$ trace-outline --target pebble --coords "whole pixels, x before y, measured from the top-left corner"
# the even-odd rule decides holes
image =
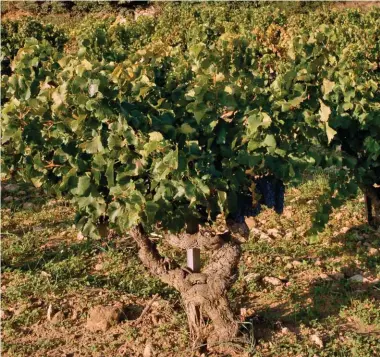
[[[273,242],[273,239],[266,234],[265,233],[261,233],[259,240],[262,241]]]
[[[279,279],[275,277],[270,277],[268,276],[263,278],[263,281],[269,284],[276,286],[282,285],[282,281]]]
[[[310,336],[310,340],[318,346],[318,347],[323,348],[324,346],[322,339],[318,336],[318,335],[314,334]]]
[[[281,330],[282,333],[284,334],[288,334],[289,333],[289,329],[287,327],[283,327]]]
[[[7,192],[13,193],[18,191],[19,190],[19,186],[16,184],[9,184],[5,186],[4,187],[4,191]]]
[[[11,202],[15,199],[11,196],[8,196],[4,198],[3,201],[7,203],[10,202]]]
[[[261,232],[259,229],[253,227],[251,230],[251,234],[254,236],[260,236]]]
[[[357,274],[353,276],[348,279],[349,281],[353,282],[362,283],[366,280],[368,280],[363,278],[365,277],[361,276],[363,275]]]
[[[379,255],[379,250],[373,247],[368,247],[368,255],[371,256],[375,256]]]
[[[294,237],[294,233],[293,232],[289,232],[287,233],[286,233],[284,237],[286,240],[290,240],[291,239]]]
[[[22,209],[29,210],[34,210],[36,206],[33,203],[29,202],[25,202],[22,207],[24,208]]]
[[[297,267],[302,265],[303,264],[299,261],[295,260],[292,262],[293,267]]]
[[[244,277],[246,278],[244,278],[246,282],[256,281],[260,280],[261,276],[259,273],[249,273],[249,274]],[[96,267],[95,268],[96,270]]]
[[[143,353],[143,357],[153,357],[155,353],[154,352],[152,344],[149,342],[148,342],[145,347]]]
[[[272,228],[273,229],[268,229],[267,232],[270,236],[271,235],[276,238],[281,238],[281,236],[278,229]]]
[[[94,332],[97,331],[104,331],[108,330],[111,326],[115,325],[121,321],[122,316],[122,312],[120,307],[112,306],[99,306],[92,307],[89,312],[86,325],[86,329]]]
[[[99,271],[103,269],[103,264],[101,263],[99,263],[95,265],[94,269],[97,271]]]
[[[341,234],[344,234],[348,232],[350,228],[348,227],[343,227],[340,231]]]
[[[285,267],[285,269],[290,270],[294,267],[293,266],[291,263],[287,263]]]

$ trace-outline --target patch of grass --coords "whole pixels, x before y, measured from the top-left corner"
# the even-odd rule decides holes
[[[177,294],[174,290],[169,288],[159,280],[151,276],[141,264],[136,256],[133,252],[126,253],[109,247],[102,256],[103,262],[98,272],[92,275],[90,283],[91,285],[114,289],[135,295],[141,297],[147,297],[157,293],[164,297],[173,298],[177,296]]]
[[[31,272],[13,271],[7,275],[12,277],[6,284],[5,282],[6,289],[2,296],[4,304],[12,304],[16,302],[20,302],[27,301],[32,297],[37,298],[42,298],[50,295],[55,291],[54,286],[48,279],[40,274],[40,272]],[[5,279],[3,277],[3,285]]]
[[[379,302],[373,299],[371,300],[367,298],[363,300],[352,300],[350,304],[342,309],[340,312],[340,316],[347,319],[355,319],[359,320],[361,324],[368,325],[376,325],[380,331],[380,315]]]

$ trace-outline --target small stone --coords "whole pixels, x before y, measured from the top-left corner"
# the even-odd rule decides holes
[[[266,234],[265,233],[261,233],[259,240],[262,241],[272,242],[274,240]]]
[[[249,274],[245,276],[244,280],[247,282],[257,281],[260,280],[261,276],[259,273],[249,273]]]
[[[363,283],[364,281],[364,279],[362,275],[358,274],[357,274],[353,276],[348,279],[348,280],[352,282]]]
[[[95,265],[94,269],[97,271],[99,271],[103,269],[103,264],[101,263],[99,263]]]
[[[112,306],[99,306],[94,307],[90,309],[87,320],[86,327],[89,330],[94,332],[98,331],[102,331],[104,332],[110,328],[111,326],[115,325],[121,321],[122,317],[122,311],[120,307]]]
[[[27,194],[26,193],[25,191],[19,191],[18,194],[19,196],[23,196]]]
[[[310,200],[305,203],[309,205],[313,204],[314,201],[312,200]]]
[[[252,228],[251,230],[251,234],[254,236],[259,236],[261,235],[261,231],[260,230],[256,228]]]
[[[291,263],[287,263],[285,267],[285,269],[289,270],[293,269],[293,265]]]
[[[9,184],[5,186],[4,187],[4,191],[7,192],[14,193],[18,191],[19,190],[19,186],[16,184]]]
[[[318,258],[315,262],[316,267],[317,266],[321,266],[322,264],[322,263]]]
[[[51,323],[54,324],[58,324],[62,322],[65,318],[64,313],[61,311],[60,311],[55,314],[54,315],[51,319]]]
[[[268,277],[268,276],[263,278],[263,281],[269,284],[276,286],[282,285],[282,281],[279,279],[275,277]]]
[[[270,235],[276,238],[281,238],[281,236],[278,230],[279,229],[271,228],[273,229],[269,229],[268,228],[267,233]]]
[[[291,239],[294,237],[294,233],[293,232],[289,232],[287,233],[286,233],[284,237],[286,240],[290,240]]]
[[[82,233],[83,232],[78,232],[77,236],[77,240],[81,240],[79,241],[84,240],[85,237],[84,236]]]
[[[35,205],[33,203],[29,202],[25,202],[22,207],[24,208],[22,209],[29,210],[33,210],[35,209]]]
[[[281,330],[281,333],[284,334],[288,334],[289,333],[289,329],[287,327],[283,327]]]
[[[50,274],[45,271],[41,271],[40,274],[43,278],[44,277],[50,278],[51,276],[51,274]]]
[[[15,199],[11,196],[8,196],[4,198],[3,201],[7,203],[11,202]]]
[[[340,231],[341,234],[344,234],[348,232],[350,228],[348,227],[343,227]]]
[[[298,267],[302,265],[303,264],[299,261],[295,260],[292,262],[293,267]]]
[[[318,346],[318,347],[323,348],[324,346],[323,342],[319,336],[315,334],[314,334],[310,336],[310,340]]]
[[[368,255],[371,256],[375,256],[379,255],[379,250],[373,247],[368,247]]]
[[[155,355],[152,344],[149,342],[148,342],[145,347],[144,349],[143,356],[144,357],[153,357]]]

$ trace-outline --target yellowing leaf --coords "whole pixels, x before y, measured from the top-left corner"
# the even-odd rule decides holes
[[[234,92],[232,87],[230,86],[226,86],[224,90],[226,92],[229,94],[233,94],[233,92]]]
[[[323,87],[322,85],[323,90],[323,94],[325,95],[329,94],[332,90],[335,84],[335,82],[333,82],[325,78],[323,80]]]
[[[271,118],[267,113],[263,112],[261,113],[262,117],[262,121],[263,125],[265,128],[269,127],[270,123],[271,125],[272,120]]]
[[[153,132],[149,133],[150,142],[151,141],[162,141],[163,139],[163,135],[159,132]]]
[[[100,136],[98,135],[99,136],[95,136],[91,141],[80,144],[79,147],[86,151],[87,153],[94,154],[103,151],[104,148],[103,147]]]
[[[320,104],[320,113],[319,111],[321,121],[324,122],[328,122],[329,117],[331,113],[331,109],[326,105],[322,102],[324,101],[319,100]]]
[[[37,188],[41,187],[43,183],[43,177],[42,177],[38,176],[40,177],[35,177],[31,178],[31,180],[34,186]]]
[[[87,60],[85,59],[81,61],[81,63],[84,67],[87,70],[91,70],[92,68],[92,64]]]
[[[221,73],[217,73],[215,76],[215,82],[220,82],[224,80],[225,78],[224,74],[220,72]]]
[[[326,121],[325,126],[326,134],[328,138],[328,142],[329,144],[337,132],[329,126],[327,122]]]
[[[190,124],[185,123],[183,124],[182,124],[179,130],[182,134],[191,134],[195,132],[196,130],[189,125]]]

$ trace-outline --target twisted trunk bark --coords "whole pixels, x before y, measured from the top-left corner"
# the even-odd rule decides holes
[[[208,349],[223,349],[223,343],[232,341],[238,335],[238,324],[230,308],[227,298],[227,292],[237,277],[237,269],[241,253],[239,244],[227,234],[213,235],[205,231],[194,234],[168,235],[167,240],[169,244],[182,249],[198,248],[209,251],[211,255],[209,262],[199,273],[195,273],[185,268],[181,268],[173,262],[169,264],[164,258],[160,256],[155,246],[149,239],[140,226],[131,230],[131,235],[139,247],[139,256],[144,265],[156,276],[180,292],[184,305],[185,311],[187,315],[190,333],[195,344],[200,344],[207,342]]]

